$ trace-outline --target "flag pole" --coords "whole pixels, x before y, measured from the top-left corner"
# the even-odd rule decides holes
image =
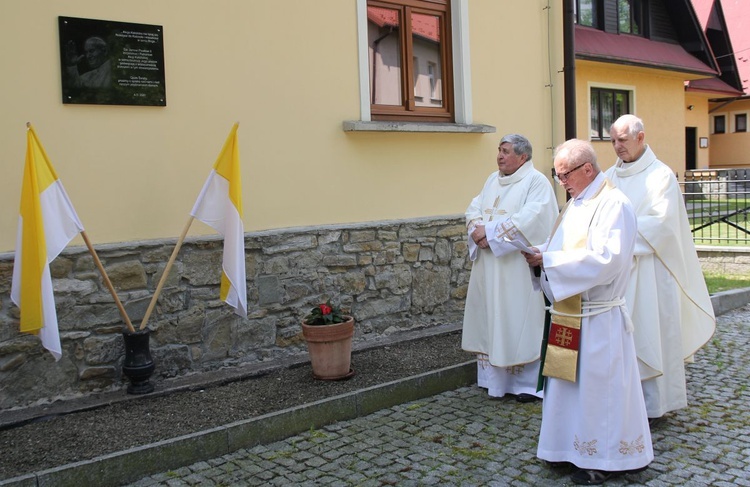
[[[182,244],[191,225],[194,218],[191,214],[179,238],[161,277],[148,308],[144,316],[139,329],[142,330],[145,328],[148,321],[153,310],[173,264],[178,254]]]
[[[134,334],[135,330],[108,276],[97,254],[89,240],[85,231],[81,231],[80,233],[87,247],[93,258],[95,263],[103,278],[105,284],[112,296],[129,331]]]

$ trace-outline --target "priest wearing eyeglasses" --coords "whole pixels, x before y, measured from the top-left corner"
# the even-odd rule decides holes
[[[593,147],[586,141],[573,139],[564,143],[555,151],[554,166],[558,179],[570,196],[547,242],[524,253],[529,266],[540,268],[539,277],[532,275],[534,285],[541,288],[552,305],[550,310],[551,322],[546,335],[546,347],[543,355],[544,399],[537,456],[556,469],[572,470],[571,481],[585,485],[600,484],[611,478],[641,471],[653,460],[653,448],[639,376],[632,324],[628,317],[624,296],[629,280],[637,231],[635,212],[627,197],[613,186],[599,169]]]

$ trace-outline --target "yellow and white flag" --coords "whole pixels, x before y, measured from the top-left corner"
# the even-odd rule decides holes
[[[242,202],[241,177],[237,134],[238,124],[235,123],[214,166],[190,214],[211,227],[224,236],[224,246],[220,298],[235,309],[235,313],[243,317],[247,317],[247,292],[245,264],[244,228],[242,218]]]
[[[27,148],[21,195],[20,212],[11,293],[11,299],[20,309],[20,332],[39,334],[43,346],[58,360],[62,355],[52,283],[49,264],[77,234],[83,231],[83,227],[58,177],[32,127],[29,124],[27,132]]]

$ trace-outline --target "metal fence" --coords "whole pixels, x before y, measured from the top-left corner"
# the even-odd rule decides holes
[[[693,234],[695,244],[722,246],[750,246],[750,225],[748,225],[748,213],[750,213],[750,169],[718,169],[685,171],[684,179],[680,182]]]

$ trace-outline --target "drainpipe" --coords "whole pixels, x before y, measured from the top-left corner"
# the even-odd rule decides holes
[[[563,0],[563,36],[564,56],[563,60],[564,88],[565,128],[565,140],[576,138],[577,134],[576,125],[576,103],[575,80],[575,43],[574,39],[575,19],[575,11],[574,0]]]
[[[575,43],[574,39],[575,25],[575,8],[574,4],[575,0],[563,0],[563,46],[564,50],[563,59],[564,93],[565,129],[565,141],[577,137],[576,122],[575,59]],[[570,199],[570,195],[565,191],[566,201]],[[557,185],[555,185],[555,192],[557,189]],[[552,170],[554,175],[554,167]]]

